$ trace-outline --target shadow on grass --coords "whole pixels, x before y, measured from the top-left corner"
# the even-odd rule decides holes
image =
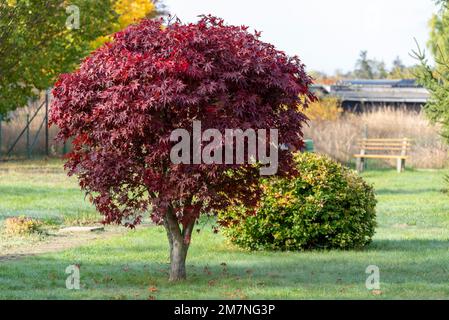
[[[415,195],[433,193],[443,193],[443,190],[438,188],[433,188],[419,189],[413,190],[415,189],[390,189],[383,188],[379,189],[376,189],[376,194],[379,195]]]
[[[37,188],[34,186],[26,187],[16,186],[10,187],[12,186],[0,186],[0,193],[2,196],[17,197],[22,197],[25,195],[28,197],[40,197],[48,195],[52,195],[52,196],[64,193],[76,191],[77,193],[73,194],[70,194],[70,196],[78,196],[77,192],[80,193],[79,188],[70,186],[71,187],[63,187],[59,186],[51,187],[41,186]]]
[[[31,254],[32,253],[28,254],[11,254],[1,255],[0,258],[0,263],[5,262],[7,262],[21,259],[33,256],[36,256],[36,254]]]
[[[188,281],[173,284],[167,281],[169,266],[166,246],[162,243],[150,245],[130,244],[125,248],[118,246],[74,249],[65,254],[46,255],[6,262],[0,262],[0,296],[20,298],[21,294],[32,295],[34,291],[38,297],[74,298],[73,293],[64,290],[66,277],[65,268],[70,265],[80,265],[83,289],[78,294],[82,297],[96,298],[107,297],[116,294],[123,298],[132,298],[129,293],[137,290],[147,294],[150,286],[158,287],[154,295],[162,294],[162,298],[169,298],[172,293],[174,298],[241,298],[239,290],[257,291],[256,297],[275,298],[280,290],[286,294],[304,286],[308,288],[334,290],[347,286],[365,291],[364,284],[367,276],[365,270],[371,264],[378,265],[381,271],[383,283],[401,285],[414,282],[429,285],[447,285],[449,270],[447,266],[447,256],[448,242],[440,240],[377,240],[364,250],[356,251],[268,252],[248,252],[231,249],[227,252],[223,250],[204,252],[202,245],[190,252],[187,263]],[[234,292],[236,297],[226,296],[226,292]],[[195,295],[191,295],[192,290],[196,291]],[[180,293],[177,288],[186,291]]]
[[[362,251],[391,251],[412,252],[418,252],[418,250],[449,250],[449,237],[447,241],[436,239],[429,239],[397,240],[375,240]]]

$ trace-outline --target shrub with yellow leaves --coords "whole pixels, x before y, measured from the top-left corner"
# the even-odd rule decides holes
[[[262,181],[263,191],[260,203],[255,207],[239,205],[232,206],[219,213],[218,220],[223,229],[223,234],[233,243],[243,248],[254,250],[262,249],[269,250],[347,249],[361,248],[370,243],[376,226],[376,202],[373,186],[367,183],[356,172],[349,169],[323,155],[305,152],[295,154],[295,162],[299,175],[294,178],[277,178],[273,177]]]
[[[22,236],[24,235],[28,235],[41,232],[42,222],[35,219],[30,218],[23,216],[18,217],[12,217],[5,220],[4,225],[4,233],[8,235],[18,235]]]
[[[343,111],[341,105],[341,101],[336,97],[323,97],[309,104],[308,108],[304,110],[304,114],[311,120],[321,120],[334,121],[338,119],[341,115]]]

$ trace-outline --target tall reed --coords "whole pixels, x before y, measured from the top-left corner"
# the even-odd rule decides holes
[[[344,113],[335,120],[313,120],[309,123],[309,127],[305,128],[305,137],[313,139],[317,152],[324,153],[343,163],[350,163],[353,159],[353,155],[361,151],[356,148],[357,140],[363,138],[366,130],[367,138],[401,138],[405,137],[413,139],[413,143],[407,165],[416,168],[442,168],[448,165],[449,155],[449,148],[439,134],[438,126],[431,125],[422,112],[413,111],[388,107],[384,107],[369,112],[358,114]],[[378,163],[387,165],[394,164],[388,161],[375,161]]]

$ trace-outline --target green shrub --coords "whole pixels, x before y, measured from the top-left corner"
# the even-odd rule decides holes
[[[292,179],[284,179],[272,178],[263,181],[263,195],[258,208],[233,207],[226,211],[219,214],[219,222],[223,227],[224,234],[234,243],[244,248],[255,249],[290,250],[321,249],[329,249],[333,248],[346,249],[362,247],[370,242],[376,225],[375,218],[375,209],[376,201],[373,188],[353,171],[347,168],[325,156],[309,153],[296,154],[295,159],[299,173],[299,177]]]

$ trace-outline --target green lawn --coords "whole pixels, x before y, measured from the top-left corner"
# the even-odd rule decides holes
[[[368,171],[363,175],[375,185],[378,196],[378,227],[373,243],[363,251],[267,252],[247,252],[227,244],[222,236],[211,231],[210,224],[206,224],[200,233],[194,235],[188,258],[188,281],[172,284],[167,282],[168,251],[165,231],[159,227],[145,227],[110,239],[97,241],[83,247],[0,264],[0,298],[7,299],[77,299],[81,298],[94,299],[210,299],[335,299],[358,298],[362,299],[423,298],[449,299],[449,196],[444,191],[444,176],[449,171],[411,171],[401,174],[391,171]],[[55,170],[50,174],[35,172],[31,174],[19,168],[1,172],[4,164],[0,164],[0,217],[22,214],[59,219],[60,215],[75,215],[81,212],[93,212],[92,208],[85,202],[74,181],[56,170],[58,161],[47,165]],[[81,290],[69,290],[65,288],[65,268],[72,264],[81,264]],[[365,286],[367,265],[377,265],[380,269],[381,292],[370,292]]]
[[[0,222],[10,216],[15,216],[24,215],[37,218],[61,221],[66,217],[72,217],[80,215],[96,215],[95,209],[86,201],[84,201],[84,195],[80,190],[75,179],[69,179],[64,173],[62,168],[63,162],[56,160],[44,161],[10,162],[0,163]]]

